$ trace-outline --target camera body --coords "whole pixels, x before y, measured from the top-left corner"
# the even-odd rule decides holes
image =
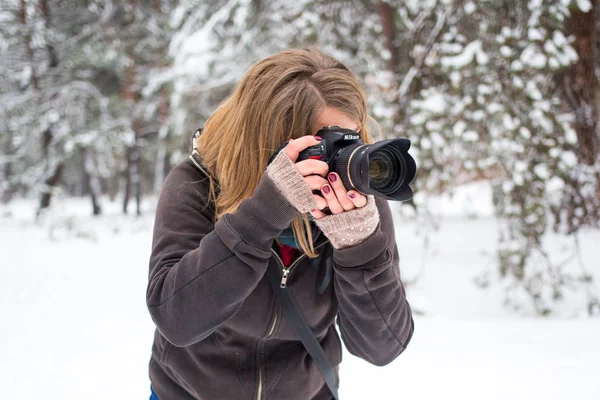
[[[414,160],[408,153],[410,146],[410,141],[404,138],[383,140],[373,144],[365,144],[358,132],[338,126],[326,126],[315,134],[323,139],[319,144],[307,148],[300,153],[297,162],[309,159],[319,160],[327,163],[330,172],[336,172],[347,190],[356,190],[364,194],[370,194],[390,200],[403,201],[409,200],[413,194],[409,185],[416,175],[416,164]]]
[[[320,136],[323,140],[318,144],[307,148],[300,153],[297,162],[307,159],[314,159],[323,161],[328,163],[330,171],[335,169],[337,160],[335,155],[345,148],[352,145],[360,145],[364,144],[359,133],[349,129],[345,129],[338,126],[327,126],[317,132],[316,136]]]

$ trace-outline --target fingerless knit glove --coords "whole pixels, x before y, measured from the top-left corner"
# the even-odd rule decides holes
[[[333,214],[319,219],[315,219],[315,223],[330,240],[334,248],[338,249],[355,245],[363,241],[374,232],[379,222],[379,215],[373,195],[367,195],[367,204],[363,207],[343,212],[339,214]],[[296,167],[284,151],[280,151],[267,168],[266,172],[277,188],[290,203],[294,207],[301,213],[307,213],[317,207],[313,193]]]
[[[269,165],[266,170],[267,175],[271,178],[277,188],[290,203],[295,208],[301,213],[306,213],[317,207],[314,195],[302,176],[286,153],[282,149]]]
[[[338,249],[353,246],[363,241],[371,235],[375,230],[379,222],[379,214],[375,203],[375,199],[373,195],[367,195],[367,204],[361,208],[357,208],[337,214],[328,215],[322,218],[315,219],[315,223],[330,240],[334,248]]]

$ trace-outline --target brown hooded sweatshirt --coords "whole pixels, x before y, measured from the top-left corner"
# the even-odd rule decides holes
[[[241,203],[238,209],[213,223],[214,203],[208,203],[209,181],[198,156],[194,155],[173,168],[164,182],[156,211],[146,304],[156,327],[149,367],[149,374],[153,389],[160,400],[271,399],[323,400],[332,398],[322,376],[287,320],[265,274],[269,258],[275,257],[284,269],[274,239],[300,214],[285,198],[268,175],[264,174],[252,196]],[[319,257],[313,260],[301,253],[288,268],[287,286],[335,369],[342,360],[341,342],[335,328],[336,316],[342,340],[349,352],[375,365],[382,366],[391,362],[406,348],[414,328],[410,309],[400,277],[397,250],[391,213],[387,201],[376,198],[380,221],[373,234],[357,245],[336,250],[322,233],[316,244]]]

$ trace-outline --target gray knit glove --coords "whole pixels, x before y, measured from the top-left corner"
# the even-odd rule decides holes
[[[367,204],[361,208],[357,208],[337,214],[328,215],[322,218],[315,219],[315,223],[330,240],[334,248],[339,249],[353,246],[363,241],[371,235],[377,227],[379,222],[379,214],[375,203],[375,199],[373,195],[367,195]]]
[[[274,183],[277,188],[290,203],[295,208],[301,213],[306,213],[317,207],[314,195],[302,176],[286,153],[282,149],[268,166],[266,172],[269,177]]]

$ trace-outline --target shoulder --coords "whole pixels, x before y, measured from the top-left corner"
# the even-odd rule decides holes
[[[208,176],[201,171],[192,161],[188,156],[172,168],[164,180],[161,190],[158,204],[158,208],[167,208],[171,210],[177,209],[182,210],[190,209],[201,210],[208,208],[212,210],[212,202],[209,204],[210,182]]]

